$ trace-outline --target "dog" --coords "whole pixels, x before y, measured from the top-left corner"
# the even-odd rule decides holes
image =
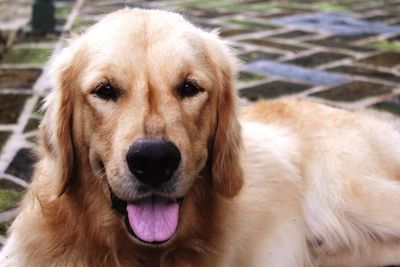
[[[21,212],[11,226],[8,238],[0,254],[0,266],[291,266],[379,266],[400,263],[400,134],[391,124],[373,117],[305,101],[285,99],[258,102],[238,108],[237,94],[233,88],[238,62],[229,48],[215,33],[209,33],[195,27],[178,14],[159,10],[124,9],[108,15],[82,35],[75,38],[51,63],[55,89],[45,101],[46,112],[40,128],[39,158],[30,188],[21,204]]]

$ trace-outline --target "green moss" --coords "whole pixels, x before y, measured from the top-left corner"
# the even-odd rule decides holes
[[[4,55],[3,63],[25,63],[40,64],[44,64],[48,59],[51,54],[52,50],[47,48],[14,48]]]
[[[331,12],[342,12],[346,11],[346,8],[340,5],[332,3],[324,2],[320,2],[322,3],[317,3],[312,5],[312,7],[320,11]]]
[[[371,43],[372,46],[377,48],[383,50],[395,51],[400,52],[400,42],[393,41],[381,40],[383,41],[378,41]]]
[[[36,136],[32,136],[26,139],[33,144],[36,144],[34,145],[38,144],[38,137]]]
[[[249,5],[249,9],[254,10],[263,10],[270,9],[274,8],[279,7],[279,3],[275,2],[271,2],[267,1],[262,3],[257,3]]]
[[[307,89],[311,87],[308,85],[289,82],[281,81],[274,81],[262,84],[261,84],[247,88],[242,89],[239,91],[239,95],[248,99],[251,101],[254,101],[259,99],[263,99],[276,98],[285,95],[293,94],[298,93]]]
[[[239,74],[238,80],[241,82],[248,82],[252,81],[261,80],[261,79],[266,78],[262,75],[250,72],[244,71],[240,71]]]
[[[7,189],[0,189],[0,212],[16,207],[18,203],[21,199],[24,193],[16,191]]]
[[[95,20],[82,17],[77,17],[74,22],[72,26],[72,30],[75,30],[79,28],[84,26],[88,26],[92,25],[96,22]]]
[[[40,97],[37,101],[34,107],[33,111],[33,115],[39,118],[43,118],[44,114],[44,111],[42,107],[44,102],[44,98],[42,97]]]
[[[185,8],[191,8],[189,7],[196,8],[213,8],[222,7],[234,4],[233,1],[229,0],[200,0],[196,1],[187,1],[179,3],[178,3],[174,6]]]
[[[63,19],[67,18],[71,11],[71,6],[60,6],[62,7],[57,7],[55,11],[55,17],[58,18],[65,18]]]
[[[45,34],[26,34],[23,38],[22,40],[15,42],[18,43],[29,43],[46,42],[53,43],[58,40],[59,36],[58,33],[49,33]]]
[[[232,19],[224,21],[227,23],[231,23],[243,26],[254,28],[271,29],[279,28],[277,26],[265,23],[262,23],[250,20],[245,20]]]

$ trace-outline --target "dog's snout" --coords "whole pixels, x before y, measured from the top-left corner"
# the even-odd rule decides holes
[[[169,180],[172,176],[178,167],[181,159],[181,155],[179,150],[174,143],[165,140],[151,139],[142,139],[135,142],[130,148],[127,154],[126,158],[129,169],[138,179],[144,183],[154,186],[157,186]]]

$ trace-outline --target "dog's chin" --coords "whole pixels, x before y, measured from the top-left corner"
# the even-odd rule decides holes
[[[109,186],[112,209],[114,209],[123,216],[124,224],[128,233],[136,243],[144,246],[157,247],[164,246],[172,242],[175,237],[179,227],[180,209],[183,202],[183,197],[181,198],[175,199],[153,194],[144,198],[136,199],[132,201],[127,201],[120,199],[112,190]]]

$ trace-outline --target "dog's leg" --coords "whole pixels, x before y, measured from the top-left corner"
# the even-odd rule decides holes
[[[321,262],[320,266],[381,266],[393,264],[400,264],[400,182],[383,177],[370,176],[348,178],[344,184],[336,184],[336,192],[334,189],[310,192],[308,202],[314,204],[305,209],[309,229],[313,234],[314,238],[321,241],[320,253],[317,253],[318,262]],[[325,195],[320,194],[324,191]]]
[[[314,266],[311,260],[305,237],[304,225],[299,215],[286,214],[282,220],[278,220],[276,225],[273,227],[276,229],[269,229],[265,231],[269,234],[265,234],[265,239],[260,242],[260,246],[256,255],[255,260],[252,266],[257,266],[261,267],[265,266],[278,267],[291,267],[295,266],[300,267],[305,267]]]
[[[358,266],[356,267],[385,266],[391,266],[398,265],[399,261],[400,243],[386,244],[380,244],[376,243],[371,245],[370,246],[372,252],[366,254],[362,257],[356,257],[351,251],[347,249],[339,252],[333,255],[329,255],[323,254],[319,255],[316,259],[317,266],[332,267],[340,266],[347,267],[351,267]]]

